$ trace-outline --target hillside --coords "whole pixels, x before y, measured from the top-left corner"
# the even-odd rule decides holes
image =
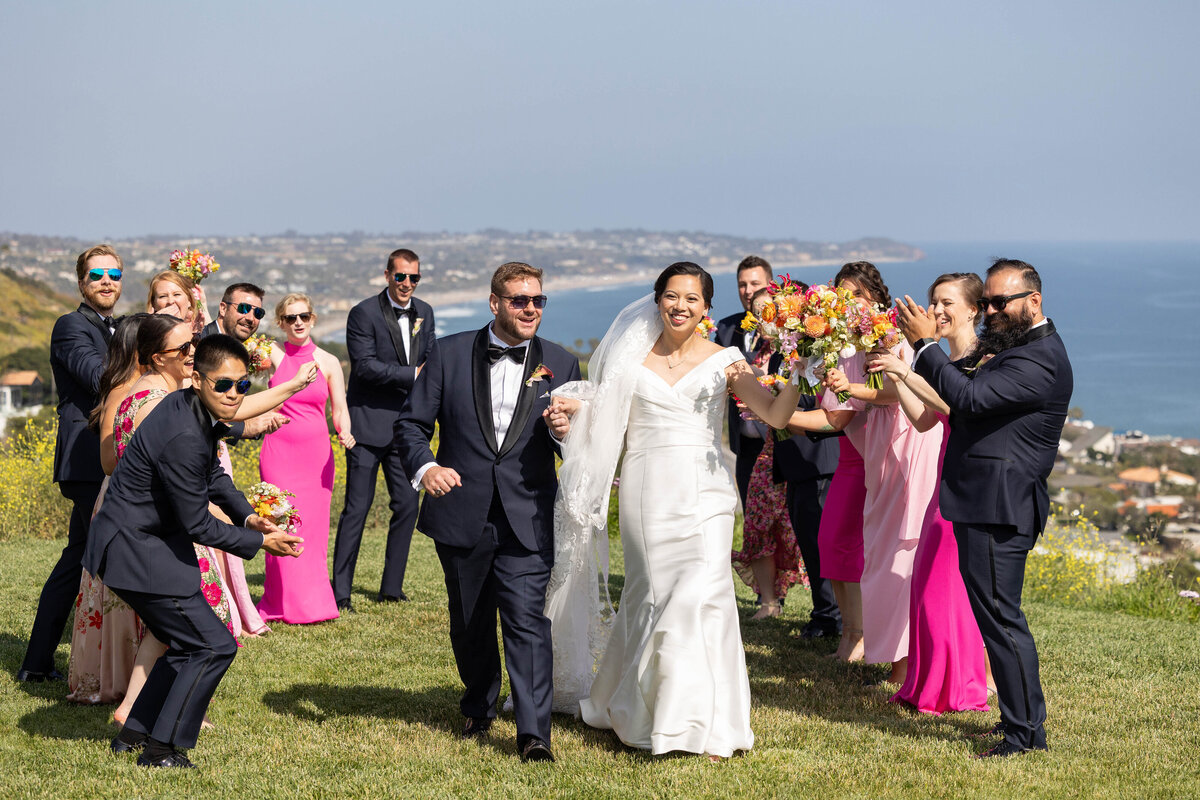
[[[55,321],[59,316],[77,307],[78,301],[57,292],[39,281],[18,275],[7,269],[0,269],[0,296],[5,300],[5,313],[0,316],[0,373],[9,369],[33,369],[38,371],[44,382],[49,383],[49,371],[48,352],[50,335]]]

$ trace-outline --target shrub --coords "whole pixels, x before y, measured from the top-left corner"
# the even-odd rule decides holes
[[[52,419],[48,421],[33,421],[0,442],[0,541],[18,537],[58,538],[67,536],[71,505],[59,492],[52,480],[57,421]]]

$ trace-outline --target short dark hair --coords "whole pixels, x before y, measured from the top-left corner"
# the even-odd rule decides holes
[[[179,318],[168,314],[147,314],[145,319],[141,321],[137,329],[136,340],[136,346],[138,363],[143,366],[152,365],[152,356],[163,351],[169,334],[179,325],[185,322]]]
[[[141,324],[153,315],[143,313],[136,313],[120,318],[111,339],[104,363],[104,368],[99,381],[98,404],[90,413],[88,421],[90,429],[98,433],[104,406],[111,391],[131,378],[135,372],[138,364],[138,332]]]
[[[541,284],[543,280],[543,270],[534,267],[526,263],[513,261],[505,263],[498,267],[491,278],[490,287],[491,293],[500,297],[505,290],[504,285],[511,280],[526,278],[537,280]]]
[[[234,337],[222,333],[218,333],[207,337],[200,341],[196,348],[194,360],[194,369],[202,374],[206,374],[219,368],[226,360],[235,359],[248,369],[249,365],[249,357],[244,345]]]
[[[107,244],[99,244],[91,247],[84,251],[77,257],[76,270],[78,281],[83,281],[85,276],[88,271],[87,263],[92,257],[102,255],[108,255],[113,257],[117,260],[118,268],[123,268],[123,261],[121,257],[111,245]]]
[[[260,287],[254,284],[246,282],[242,282],[229,285],[225,289],[220,302],[227,304],[231,302],[234,293],[239,292],[252,294],[262,301],[265,295],[265,291]]]
[[[654,302],[659,303],[670,278],[681,275],[689,275],[697,277],[700,281],[702,289],[702,296],[707,306],[711,306],[714,289],[712,276],[701,267],[693,262],[681,261],[669,265],[657,278],[654,285]]]
[[[385,263],[385,271],[393,270],[396,259],[402,259],[408,262],[419,263],[419,257],[413,250],[405,248],[399,248],[390,253]]]
[[[1020,260],[1003,258],[996,258],[986,274],[989,278],[997,273],[1009,270],[1015,270],[1020,272],[1022,280],[1026,288],[1032,291],[1042,292],[1042,284],[1040,276],[1034,267],[1026,262]]]
[[[769,263],[763,258],[756,255],[749,255],[740,262],[737,268],[737,274],[750,269],[763,269],[773,276],[773,269]]]
[[[844,264],[837,274],[834,280],[834,287],[838,286],[846,279],[852,280],[870,295],[871,300],[874,304],[891,305],[891,296],[888,289],[875,265],[868,261],[857,261]]]
[[[983,282],[977,274],[972,272],[966,273],[956,273],[943,273],[930,285],[928,292],[928,298],[931,305],[933,301],[933,294],[937,287],[945,283],[955,282],[959,283],[966,302],[972,307],[977,307],[983,292]]]

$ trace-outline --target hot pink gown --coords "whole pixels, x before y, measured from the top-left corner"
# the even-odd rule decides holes
[[[988,710],[986,676],[983,641],[969,602],[959,567],[957,546],[952,525],[941,516],[936,491],[926,510],[913,571],[909,617],[910,630],[907,679],[892,701],[908,703],[924,713],[939,714],[947,711]],[[948,434],[947,416],[938,414],[943,436],[937,474],[940,479]]]
[[[302,555],[294,558],[266,555],[264,593],[256,608],[263,619],[298,624],[331,620],[339,616],[328,574],[327,561],[331,494],[334,481],[334,461],[325,413],[329,393],[327,380],[316,380],[286,401],[279,410],[292,421],[265,437],[260,460],[260,472],[262,479],[294,494],[292,501],[299,512],[302,524],[298,534],[304,539]],[[300,347],[285,342],[285,355],[269,381],[271,387],[293,378],[301,365],[312,361],[316,344],[310,341]]]
[[[840,451],[838,463],[830,484],[818,532],[818,544],[822,577],[826,579],[852,583],[860,582],[863,569],[863,508],[866,494],[863,459],[846,436],[839,439]]]

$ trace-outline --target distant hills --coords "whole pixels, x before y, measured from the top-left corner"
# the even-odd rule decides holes
[[[49,353],[49,339],[56,318],[78,307],[78,302],[37,280],[22,276],[5,267],[0,270],[0,297],[4,297],[5,309],[0,318],[0,372],[16,369],[37,370],[45,385],[50,384]]]

